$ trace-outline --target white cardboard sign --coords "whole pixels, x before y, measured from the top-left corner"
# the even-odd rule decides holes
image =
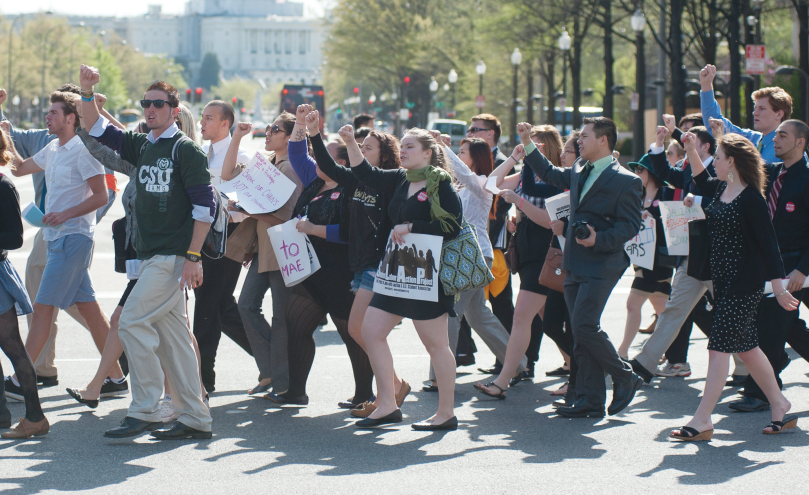
[[[551,220],[551,221],[564,219],[570,216],[570,191],[565,192],[551,197],[545,200],[545,206]],[[565,246],[565,236],[557,236],[561,249],[564,250]]]
[[[660,201],[659,205],[661,212],[661,217],[663,224],[666,243],[669,255],[678,256],[687,256],[689,253],[689,245],[688,222],[692,220],[701,219],[705,219],[704,212],[700,206],[694,206],[688,207],[679,201]]]
[[[438,283],[441,254],[443,239],[439,236],[412,233],[403,236],[404,244],[398,245],[390,236],[385,253],[377,271],[373,289],[375,293],[401,298],[438,302]]]
[[[270,213],[278,210],[287,202],[295,190],[296,185],[262,155],[257,152],[247,167],[235,178],[223,184],[217,186],[219,191],[226,194],[237,193],[239,200],[239,205],[250,214]]]
[[[286,286],[290,287],[303,281],[320,268],[319,260],[307,236],[296,229],[296,225],[299,220],[295,218],[283,224],[272,227],[267,230]]]
[[[640,229],[637,235],[625,243],[624,249],[629,257],[632,264],[649,270],[653,270],[654,264],[656,241],[656,221],[652,215],[641,221]]]

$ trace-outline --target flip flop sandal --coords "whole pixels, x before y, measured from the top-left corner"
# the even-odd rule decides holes
[[[677,433],[670,433],[669,437],[679,440],[692,442],[695,441],[710,441],[713,435],[713,429],[700,432],[693,428],[683,425]]]
[[[506,399],[506,390],[497,385],[493,382],[484,385],[483,387],[478,384],[473,384],[474,388],[484,395],[495,398],[499,400],[503,400]],[[500,390],[500,394],[493,394],[488,391],[485,387],[492,387],[492,386]]]
[[[768,427],[772,428],[772,431],[762,431],[763,434],[770,435],[779,434],[788,429],[793,429],[797,427],[798,418],[795,414],[783,417],[782,421],[773,421]]]

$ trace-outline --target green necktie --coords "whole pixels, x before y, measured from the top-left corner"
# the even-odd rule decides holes
[[[762,152],[763,144],[763,135],[758,142],[756,147],[760,154],[761,150]]]

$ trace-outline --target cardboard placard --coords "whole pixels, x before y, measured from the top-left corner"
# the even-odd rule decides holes
[[[545,200],[545,206],[551,220],[551,221],[558,220],[569,217],[570,213],[570,191],[565,192],[551,197]],[[561,248],[564,252],[565,244],[565,237],[563,236],[557,236]]]
[[[705,219],[704,212],[700,206],[694,206],[688,207],[679,201],[660,201],[659,205],[661,213],[661,220],[663,221],[664,233],[669,255],[676,256],[687,256],[689,253],[689,245],[688,222],[692,220]]]
[[[629,257],[632,264],[650,270],[654,270],[654,264],[656,241],[656,221],[652,215],[641,221],[640,229],[637,235],[625,243],[624,249]]]
[[[257,152],[247,167],[235,178],[223,184],[218,185],[216,189],[232,198],[234,193],[238,195],[238,205],[251,214],[271,213],[281,208],[289,199],[295,190],[296,185],[263,156]]]
[[[320,268],[319,260],[306,234],[297,231],[296,226],[299,220],[295,218],[283,224],[268,228],[268,234],[276,256],[285,285],[289,287],[298,284],[310,276]]]

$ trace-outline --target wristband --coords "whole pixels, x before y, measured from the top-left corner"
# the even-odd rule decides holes
[[[187,250],[187,254],[191,254],[197,256],[201,256],[201,253],[194,252],[189,250],[188,252]]]
[[[785,290],[780,293],[774,296],[777,298],[785,294],[789,293],[789,291],[785,289]]]
[[[85,102],[90,102],[94,101],[94,96],[92,93],[91,96],[87,97],[86,98],[83,94],[81,97],[81,100]]]
[[[520,206],[517,206],[518,209],[522,211],[522,206],[524,201],[524,197],[522,197],[520,202],[519,205]]]
[[[301,123],[296,121],[294,124],[295,125],[299,125],[303,126],[307,125],[305,123]]]

